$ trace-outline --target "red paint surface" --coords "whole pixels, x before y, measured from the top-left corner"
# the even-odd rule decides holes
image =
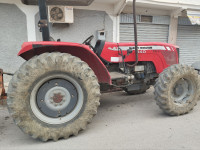
[[[43,54],[41,53],[50,52],[55,52],[68,53],[74,56],[78,57],[89,65],[96,75],[100,83],[106,83],[111,84],[111,78],[109,73],[106,67],[105,66],[97,56],[89,47],[85,45],[76,43],[58,42],[27,42],[22,45],[22,47],[21,51],[17,54],[26,60],[28,60],[32,58],[33,56]],[[40,47],[34,48],[33,49],[33,45],[41,45]]]
[[[81,44],[76,43],[60,42],[27,42],[22,45],[22,48],[18,55],[27,60],[31,59],[34,55],[39,55],[46,52],[55,52],[68,53],[81,59],[86,62],[95,73],[100,83],[106,83],[110,84],[112,83],[110,75],[107,69],[100,59],[98,57],[88,46]],[[157,73],[161,73],[164,69],[174,64],[178,64],[178,54],[176,50],[176,46],[170,44],[164,43],[147,42],[145,43],[138,43],[138,46],[161,46],[165,48],[165,50],[158,50],[160,49],[154,50],[145,50],[145,54],[144,51],[139,51],[139,61],[148,61],[153,62],[156,68],[157,72]],[[122,46],[133,47],[135,43],[118,43],[120,44],[114,43],[106,42],[103,50],[101,54],[101,58],[111,63],[120,63],[118,62],[111,62],[111,57],[121,57],[119,54],[118,50],[109,50],[119,47],[124,47]],[[135,51],[133,51],[130,55],[125,58],[125,62],[134,62],[135,60]],[[127,51],[123,51],[123,55],[127,55]],[[33,45],[37,45],[37,47],[33,49]],[[169,48],[171,49],[167,49],[167,47]]]
[[[176,50],[176,46],[175,46],[171,44],[155,42],[146,42],[144,43],[138,43],[138,46],[164,46],[165,50],[146,50],[146,53],[142,53],[145,51],[141,50],[139,52],[139,61],[148,61],[153,62],[156,68],[157,72],[157,73],[161,73],[164,69],[174,64],[178,64],[178,54]],[[128,46],[132,47],[136,45],[133,43],[122,43],[116,44],[118,43],[112,43],[106,42],[106,43],[103,50],[101,54],[101,57],[105,60],[109,62],[111,62],[111,56],[112,57],[120,57],[118,51],[110,50],[109,48],[113,49],[119,45],[119,47]],[[133,51],[130,55],[126,57],[125,62],[133,62],[136,60],[135,57],[135,51]],[[127,51],[123,51],[123,55],[127,55]],[[168,46],[170,49],[169,51],[167,48]],[[117,62],[112,62],[113,63],[119,63]]]

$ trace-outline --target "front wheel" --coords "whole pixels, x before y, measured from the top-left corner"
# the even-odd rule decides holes
[[[82,61],[78,58],[68,54],[54,53],[47,53],[37,56],[26,62],[22,66],[15,74],[9,86],[8,95],[8,108],[16,124],[26,133],[35,138],[41,139],[42,141],[46,141],[52,139],[56,141],[61,138],[67,138],[72,135],[77,135],[79,131],[85,129],[87,124],[88,124],[96,113],[99,105],[100,91],[98,81],[94,73],[85,62]]]
[[[159,76],[155,85],[155,93],[154,91],[156,101],[158,106],[167,114],[175,116],[176,115],[182,115],[187,113],[191,111],[197,103],[200,93],[199,91],[200,83],[197,71],[196,71],[192,68],[186,65],[174,65],[164,70]]]

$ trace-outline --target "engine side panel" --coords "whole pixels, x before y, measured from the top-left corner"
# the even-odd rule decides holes
[[[174,64],[178,64],[178,53],[175,46],[171,44],[163,43],[158,43],[153,42],[149,43],[138,43],[139,55],[138,53],[139,61],[144,62],[145,61],[153,62],[156,68],[157,73],[161,73],[164,69]],[[122,62],[122,57],[118,54],[121,53],[118,48],[119,47],[122,51],[123,55],[125,55],[126,57],[124,61],[127,62],[133,62],[136,60],[135,57],[135,44],[133,43],[112,43],[106,42],[106,43],[100,57],[107,62],[112,63],[118,63]],[[129,49],[133,50],[133,52],[127,56],[127,51]]]
[[[19,57],[20,55],[23,59],[28,60],[37,55],[47,52],[52,53],[50,52],[55,52],[68,53],[74,56],[78,57],[82,60],[86,62],[94,72],[96,75],[100,83],[106,83],[111,84],[111,78],[109,73],[106,67],[105,66],[97,56],[88,46],[81,44],[76,43],[58,42],[27,42],[22,45],[22,49],[21,50],[18,54]]]

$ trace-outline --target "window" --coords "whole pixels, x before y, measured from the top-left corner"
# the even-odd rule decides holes
[[[141,22],[147,22],[152,23],[153,21],[153,16],[141,15]]]

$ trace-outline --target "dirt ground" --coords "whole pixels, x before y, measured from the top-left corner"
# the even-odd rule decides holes
[[[129,96],[122,92],[108,94],[104,94],[101,99],[101,105],[98,112],[98,115],[94,118],[92,123],[88,126],[87,130],[81,133],[77,137],[73,137],[67,140],[61,140],[57,142],[50,141],[45,143],[33,139],[21,132],[19,128],[15,125],[9,115],[6,107],[0,106],[0,150],[10,149],[25,150],[32,149],[37,150],[46,149],[50,150],[55,149],[76,150],[116,150],[114,149],[123,150],[129,149],[154,150],[159,149],[163,150],[170,149],[177,150],[188,149],[186,150],[200,149],[200,106],[197,105],[194,111],[184,116],[176,117],[171,117],[167,116],[157,107],[153,98],[153,88],[146,93],[146,94],[134,96]]]

